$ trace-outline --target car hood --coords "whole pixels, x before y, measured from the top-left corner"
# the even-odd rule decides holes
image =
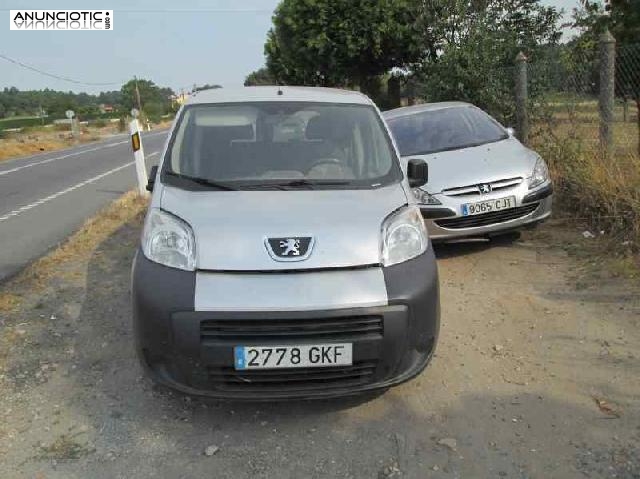
[[[381,188],[369,190],[207,191],[188,191],[164,185],[160,204],[161,208],[181,218],[191,225],[195,234],[197,268],[204,270],[225,270],[250,271],[355,267],[380,263],[380,235],[382,221],[392,212],[408,202],[401,184]],[[307,237],[312,235],[314,242],[311,253],[307,259],[301,261],[281,262],[272,259],[265,244],[265,238]]]
[[[422,188],[432,194],[437,194],[448,188],[460,187],[490,182],[502,179],[518,177],[530,178],[538,154],[523,146],[517,139],[511,138],[505,140],[479,146],[424,155],[415,155],[407,156],[404,160],[412,158],[422,159],[427,162],[429,169],[429,182]]]

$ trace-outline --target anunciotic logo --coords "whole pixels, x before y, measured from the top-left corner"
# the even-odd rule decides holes
[[[98,30],[113,30],[113,10],[10,10],[10,30],[64,30],[75,31]]]

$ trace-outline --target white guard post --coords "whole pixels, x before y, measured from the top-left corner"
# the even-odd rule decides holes
[[[136,172],[138,183],[138,188],[140,195],[147,195],[146,187],[148,180],[144,157],[144,153],[140,134],[139,123],[135,117],[130,123],[129,127],[131,136],[131,142],[134,155]]]

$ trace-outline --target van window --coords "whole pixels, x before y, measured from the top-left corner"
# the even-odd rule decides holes
[[[367,105],[296,102],[257,102],[244,104],[193,105],[184,109],[170,144],[163,170],[187,178],[196,178],[239,188],[248,187],[273,186],[281,183],[286,186],[293,182],[302,187],[344,188],[348,187],[373,188],[401,179],[401,172],[386,131],[375,109]]]

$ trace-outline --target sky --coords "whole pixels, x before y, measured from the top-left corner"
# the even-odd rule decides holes
[[[246,75],[264,64],[263,46],[277,0],[136,0],[38,0],[0,0],[0,17],[4,16],[4,27],[0,27],[0,54],[48,72],[88,83],[114,83],[106,86],[85,86],[54,79],[22,68],[0,58],[0,88],[14,86],[22,90],[49,88],[96,93],[102,90],[116,90],[133,76],[153,80],[157,85],[170,87],[175,91],[190,90],[194,84],[219,84],[223,86],[241,86]],[[113,9],[113,31],[9,31],[9,9],[53,9]],[[569,13],[579,0],[542,0],[543,4],[564,8]]]

